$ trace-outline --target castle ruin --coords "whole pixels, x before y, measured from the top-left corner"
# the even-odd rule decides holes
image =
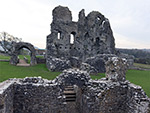
[[[115,48],[115,44],[113,34],[110,25],[109,20],[106,18],[100,13],[96,11],[94,11],[85,16],[84,10],[79,11],[79,18],[77,22],[72,21],[72,15],[70,10],[66,7],[59,6],[54,9],[52,13],[53,15],[53,20],[51,24],[51,34],[47,36],[47,66],[49,70],[54,71],[63,71],[64,69],[73,68],[79,68],[83,70],[87,68],[89,68],[90,72],[93,73],[101,72],[105,72],[105,60],[106,60],[111,56],[115,56],[116,52]]]
[[[83,9],[79,14],[79,19],[77,23],[72,21],[71,13],[67,7],[57,6],[53,11],[53,21],[51,25],[51,34],[47,38],[47,66],[49,70],[56,71],[62,71],[64,72],[53,80],[42,79],[41,77],[27,77],[23,79],[10,79],[1,83],[0,84],[0,113],[150,113],[150,100],[141,87],[133,84],[129,82],[126,78],[125,74],[128,66],[127,60],[120,57],[116,57],[115,45],[113,36],[108,19],[98,12],[92,12],[86,17]],[[89,73],[99,72],[103,72],[106,71],[106,77],[98,80],[92,80]],[[18,48],[23,47],[21,46],[17,46]]]

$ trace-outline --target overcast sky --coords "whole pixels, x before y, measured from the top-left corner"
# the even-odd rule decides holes
[[[116,47],[121,48],[149,48],[150,50],[150,0],[0,0],[0,32],[4,31],[16,37],[22,38],[24,42],[29,42],[36,46],[40,48],[45,48],[46,46],[46,36],[51,33],[50,32],[50,24],[52,20],[52,12],[53,8],[59,5],[66,6],[70,7],[69,8],[72,12],[73,17],[73,21],[77,21],[78,19],[78,13],[81,9],[85,9],[85,11],[86,15],[93,10],[101,12],[105,17],[109,19],[113,32],[115,39]]]

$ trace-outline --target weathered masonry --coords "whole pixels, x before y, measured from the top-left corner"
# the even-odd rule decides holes
[[[53,20],[51,24],[51,34],[47,36],[47,66],[49,70],[56,71],[62,71],[65,69],[72,68],[72,67],[89,70],[91,73],[94,72],[105,72],[105,60],[106,60],[111,56],[116,56],[115,45],[113,34],[110,25],[109,20],[106,18],[100,13],[96,11],[94,11],[85,16],[84,10],[79,11],[79,18],[77,22],[72,21],[72,15],[70,10],[66,7],[58,6],[53,11]]]
[[[40,78],[33,78],[15,79],[11,79],[4,82],[0,84],[0,113],[150,113],[150,99],[146,95],[142,88],[133,84],[126,80],[125,76],[127,60],[115,57],[114,57],[109,59],[106,65],[106,77],[99,80],[92,80],[89,75],[86,71],[82,71],[78,69],[72,69],[66,70],[55,79],[53,80],[48,80]]]
[[[31,56],[30,54],[31,60],[30,65],[34,65],[37,64],[35,50],[34,46],[32,44],[24,42],[20,42],[18,43],[14,43],[13,53],[10,60],[10,63],[14,65],[18,65],[17,64],[19,61],[18,57],[19,51],[20,50],[23,48],[29,49],[31,52]]]

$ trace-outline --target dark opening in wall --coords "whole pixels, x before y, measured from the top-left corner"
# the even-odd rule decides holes
[[[99,51],[96,53],[99,54],[101,52]]]
[[[96,45],[98,46],[100,42],[100,38],[98,37],[96,37]]]
[[[61,35],[60,31],[59,33],[58,31],[57,38],[58,39],[60,39]]]
[[[0,104],[0,110],[4,108],[4,107],[3,103],[1,106]]]
[[[89,33],[88,32],[84,35],[86,39],[87,38],[89,37]]]
[[[98,37],[96,37],[96,41],[98,41],[99,43],[100,39],[99,37]]]

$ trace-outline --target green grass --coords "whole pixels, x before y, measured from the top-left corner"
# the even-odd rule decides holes
[[[51,72],[47,69],[45,64],[39,64],[34,66],[26,67],[21,67],[10,65],[9,62],[0,62],[0,82],[1,82],[10,78],[23,78],[27,76],[28,77],[33,77],[37,76],[36,77],[40,76],[47,79],[51,80],[55,78],[57,77],[55,76],[57,76],[62,72]],[[126,76],[127,80],[128,80],[133,83],[137,85],[143,86],[142,87],[148,96],[150,97],[150,71],[131,70],[128,70],[126,74]],[[105,75],[104,73],[99,73],[96,75],[91,75],[91,78],[94,79],[99,79],[106,76]]]
[[[19,57],[19,59],[24,59],[25,56],[28,60],[29,61],[26,63],[30,63],[31,59],[32,58],[28,55],[18,55]]]
[[[49,69],[47,69],[45,64],[39,64],[34,66],[26,67],[22,67],[14,66],[10,64],[8,63],[10,62],[0,62],[0,82],[1,82],[10,78],[23,78],[27,76],[28,77],[33,77],[37,76],[36,77],[40,76],[47,79],[54,79],[58,74],[59,76],[60,72],[51,72],[47,70]]]
[[[40,58],[44,58],[44,56],[40,56],[38,55],[35,57]]]
[[[134,63],[134,66],[141,68],[143,68],[150,69],[150,65],[137,63]]]
[[[126,74],[126,79],[135,84],[138,85],[142,86],[142,87],[148,96],[150,97],[150,71],[146,71],[134,70],[128,70]]]
[[[0,55],[0,59],[4,59],[9,60],[10,58],[10,56],[8,56]]]
[[[105,73],[99,73],[95,75],[91,75],[91,77],[94,81],[96,79],[100,79],[104,77],[105,77]]]

